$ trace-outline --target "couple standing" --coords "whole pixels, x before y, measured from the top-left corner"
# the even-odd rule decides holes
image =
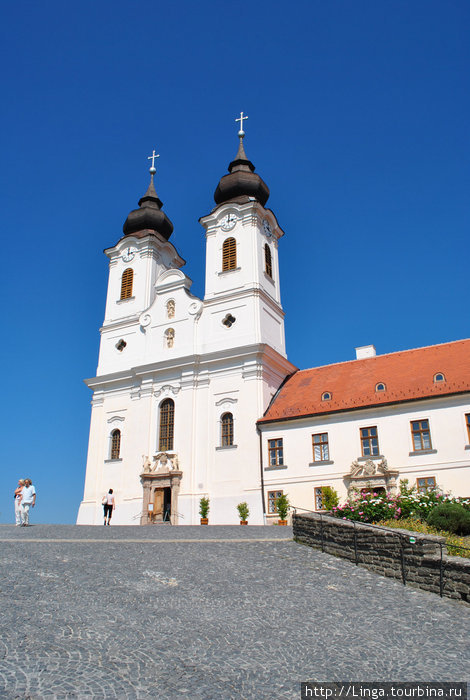
[[[29,526],[29,511],[30,507],[34,507],[36,500],[36,492],[31,480],[29,479],[20,479],[17,487],[15,490],[15,514],[16,526]]]

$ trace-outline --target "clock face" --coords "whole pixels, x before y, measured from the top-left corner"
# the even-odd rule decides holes
[[[234,213],[229,213],[222,219],[221,226],[222,230],[226,231],[230,230],[235,226],[237,219],[237,218]]]
[[[129,248],[125,249],[122,255],[122,258],[124,262],[131,262],[134,257],[137,249],[133,247],[127,247]]]
[[[263,227],[266,234],[269,238],[272,234],[272,230],[271,226],[267,220],[265,218],[263,221]]]

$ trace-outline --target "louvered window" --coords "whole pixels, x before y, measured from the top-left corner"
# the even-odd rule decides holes
[[[159,450],[165,452],[169,450],[173,450],[174,426],[174,403],[172,399],[165,399],[160,406],[160,423],[159,446]]]
[[[117,429],[112,431],[111,436],[111,452],[110,459],[120,459],[121,431]]]
[[[133,269],[129,268],[123,272],[121,286],[121,295],[120,299],[127,299],[132,297],[133,285]]]
[[[236,269],[237,265],[236,254],[236,243],[235,238],[231,237],[224,241],[223,245],[222,266],[222,270],[225,271],[229,270]]]
[[[221,446],[229,446],[233,445],[233,415],[230,413],[226,413],[222,416],[221,423]]]
[[[265,247],[265,271],[268,276],[272,278],[273,277],[272,270],[272,257],[270,248],[268,244],[266,242]]]

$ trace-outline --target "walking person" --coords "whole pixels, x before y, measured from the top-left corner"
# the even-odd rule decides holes
[[[35,507],[36,497],[36,492],[31,480],[29,478],[24,480],[24,486],[21,493],[21,500],[20,504],[21,516],[21,526],[29,526],[29,513],[30,507]]]
[[[103,497],[104,519],[104,526],[110,526],[110,522],[112,515],[112,513],[115,508],[115,501],[113,493],[113,489],[109,489],[108,493]]]
[[[23,479],[20,479],[14,493],[15,503],[15,522],[16,526],[21,526],[21,495],[25,482]]]

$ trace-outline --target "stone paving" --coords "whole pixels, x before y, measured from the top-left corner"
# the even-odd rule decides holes
[[[299,698],[300,681],[464,681],[470,678],[470,606],[412,589],[292,541],[290,527],[90,527],[37,525],[29,528],[0,527],[1,560],[0,565],[1,627],[0,642],[0,698],[124,698],[259,699]]]

